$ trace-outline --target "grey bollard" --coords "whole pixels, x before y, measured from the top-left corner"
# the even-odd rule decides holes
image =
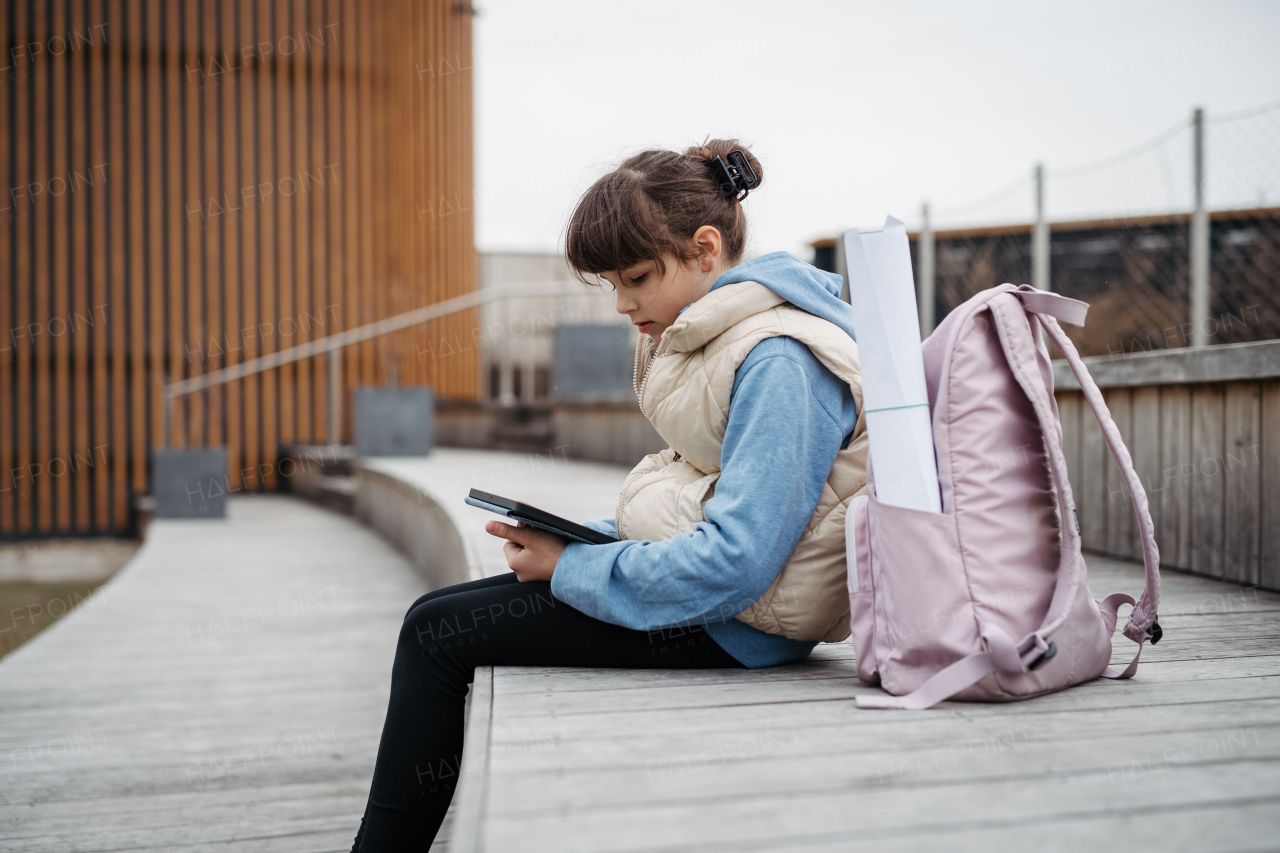
[[[380,456],[417,456],[430,454],[433,446],[434,397],[430,387],[392,388],[363,387],[355,391],[355,442],[358,455],[367,457]]]
[[[229,491],[227,476],[227,454],[225,448],[157,449],[151,451],[151,492],[155,500],[155,518],[225,518],[226,497]]]
[[[635,395],[632,386],[634,358],[630,327],[618,324],[557,324],[554,330],[554,349],[552,375],[552,397],[559,401],[602,401],[631,399]]]

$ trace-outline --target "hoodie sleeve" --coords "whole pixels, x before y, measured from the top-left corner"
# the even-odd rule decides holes
[[[705,519],[693,530],[662,541],[627,541],[606,545],[569,544],[561,555],[551,581],[555,597],[598,619],[640,630],[729,621],[763,594],[787,562],[814,511],[837,452],[852,431],[856,417],[851,392],[799,340],[775,336],[759,343],[737,369],[722,452],[722,470],[713,497],[704,505]]]

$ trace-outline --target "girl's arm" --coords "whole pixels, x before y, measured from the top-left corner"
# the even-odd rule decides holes
[[[730,620],[761,596],[784,567],[812,516],[837,453],[856,418],[849,387],[832,374],[801,342],[789,337],[772,337],[758,344],[737,369],[722,453],[722,471],[713,496],[704,506],[706,519],[693,530],[662,541],[627,541],[606,545],[568,544],[558,561],[552,579],[553,595],[598,619],[641,630]]]

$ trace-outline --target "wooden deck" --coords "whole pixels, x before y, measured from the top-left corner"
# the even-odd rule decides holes
[[[363,811],[387,702],[396,637],[405,611],[426,586],[404,559],[373,533],[348,519],[287,496],[232,499],[227,520],[155,521],[135,559],[78,610],[0,662],[0,850],[27,853],[145,850],[154,851],[276,853],[349,851]]]
[[[645,851],[1170,850],[1275,850],[1280,844],[1280,596],[1186,575],[1166,573],[1161,613],[1164,641],[1147,649],[1137,678],[1127,682],[1096,681],[1058,694],[1007,706],[948,702],[928,712],[859,711],[852,698],[871,689],[857,683],[848,644],[821,645],[806,663],[754,672],[645,672],[502,668],[478,675],[472,717],[459,800],[457,851]],[[1141,588],[1140,566],[1092,556],[1089,584],[1096,594]],[[1131,654],[1132,643],[1117,634],[1117,660]]]
[[[648,672],[503,668],[480,670],[474,685],[460,790],[436,851],[885,850],[1073,850],[1104,845],[1148,850],[1271,850],[1280,841],[1280,596],[1172,572],[1165,574],[1161,645],[1148,648],[1136,680],[1096,683],[1011,706],[949,703],[927,712],[858,711],[851,699],[860,693],[847,644],[822,645],[806,663],[757,671]],[[395,637],[405,608],[426,586],[402,557],[360,524],[285,496],[235,499],[227,521],[156,522],[139,556],[91,602],[0,663],[0,851],[143,851],[348,851],[365,800],[385,709]],[[486,514],[460,502],[469,485],[527,499],[581,520],[607,517],[623,471],[567,461],[537,470],[532,456],[449,450],[427,459],[378,462],[447,508],[465,540],[473,575],[502,570],[500,541],[482,533]],[[1095,594],[1141,588],[1139,567],[1091,556],[1089,581]]]

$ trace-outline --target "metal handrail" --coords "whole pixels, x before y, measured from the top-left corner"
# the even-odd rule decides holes
[[[531,283],[510,283],[488,287],[269,354],[204,374],[167,384],[163,389],[163,414],[161,448],[168,447],[173,402],[175,398],[249,376],[324,353],[329,355],[329,393],[328,434],[331,442],[335,441],[341,412],[341,363],[337,353],[344,347],[439,318],[489,302],[512,297],[524,297],[589,295],[580,285],[558,282],[535,282]]]

